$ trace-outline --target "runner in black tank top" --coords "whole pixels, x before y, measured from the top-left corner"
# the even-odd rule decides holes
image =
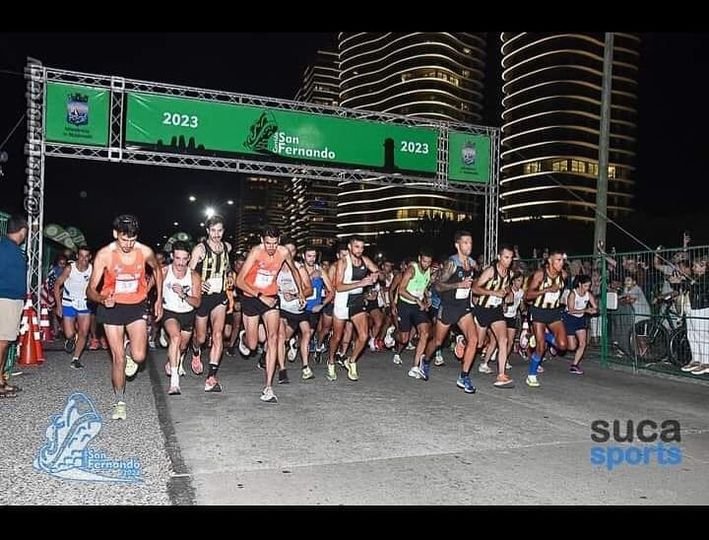
[[[530,359],[528,376],[525,383],[532,388],[540,386],[537,377],[538,369],[546,349],[546,342],[548,342],[561,352],[567,349],[567,335],[561,317],[560,298],[564,288],[564,278],[562,271],[564,260],[562,252],[558,250],[552,250],[543,268],[535,272],[532,277],[528,288],[525,294],[525,300],[531,303],[530,316],[536,341],[536,348]],[[548,327],[551,333],[545,331]]]
[[[493,335],[492,339],[497,340],[498,350],[498,375],[494,384],[497,388],[512,388],[514,384],[513,380],[506,374],[507,354],[507,324],[504,317],[504,303],[510,294],[511,276],[510,268],[514,255],[512,246],[504,244],[498,252],[498,259],[490,266],[484,270],[473,287],[472,293],[479,296],[475,312],[479,328],[478,335],[478,343],[483,343],[486,331],[489,327]],[[480,370],[484,372],[491,372],[488,370]]]
[[[456,323],[465,336],[466,344],[463,355],[461,372],[455,384],[467,393],[472,394],[476,391],[469,374],[472,367],[477,346],[477,330],[470,309],[470,289],[473,283],[472,274],[474,270],[474,262],[470,255],[472,248],[472,234],[466,231],[457,231],[454,238],[457,254],[449,258],[434,285],[441,298],[441,305],[433,336],[428,345],[425,352],[425,357],[421,365],[421,375],[424,380],[428,380],[430,372],[430,362],[436,349],[441,346],[449,331],[450,325]]]
[[[224,230],[224,218],[216,214],[206,221],[207,239],[194,247],[191,255],[190,268],[197,271],[202,279],[202,299],[196,314],[192,346],[192,358],[191,367],[193,372],[198,375],[202,374],[201,347],[206,342],[208,322],[212,325],[212,344],[209,356],[209,370],[204,390],[208,392],[221,392],[221,387],[216,377],[223,353],[223,333],[225,324],[227,299],[225,291],[226,273],[229,268],[228,253],[232,247],[227,243],[222,241]]]

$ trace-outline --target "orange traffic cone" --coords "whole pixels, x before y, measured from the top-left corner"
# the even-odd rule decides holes
[[[38,338],[35,333],[30,318],[30,326],[24,333],[21,338],[20,345],[20,352],[18,360],[18,364],[22,366],[34,366],[39,365],[37,354],[37,350]]]

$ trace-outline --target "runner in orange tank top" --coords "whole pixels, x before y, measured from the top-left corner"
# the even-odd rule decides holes
[[[303,283],[289,251],[286,247],[279,245],[280,231],[274,227],[266,227],[261,236],[261,243],[252,248],[236,280],[236,286],[243,291],[242,308],[242,315],[246,332],[245,337],[246,346],[252,351],[257,347],[258,331],[259,318],[263,319],[266,335],[266,383],[260,399],[265,402],[276,403],[277,399],[272,390],[272,381],[276,366],[278,339],[278,332],[280,321],[276,278],[283,264],[287,265],[295,278],[298,295],[303,303],[305,302]]]
[[[162,318],[162,271],[152,249],[138,242],[139,222],[133,215],[121,215],[113,221],[113,234],[115,241],[99,250],[96,256],[87,292],[88,299],[98,304],[96,316],[98,322],[103,324],[112,355],[112,381],[116,399],[112,419],[126,419],[126,405],[124,401],[125,380],[137,373],[138,365],[146,359],[147,339],[147,293],[146,264],[153,268],[158,296],[154,306],[155,320]],[[105,282],[100,294],[97,288],[102,277]],[[126,332],[129,340],[124,341]]]

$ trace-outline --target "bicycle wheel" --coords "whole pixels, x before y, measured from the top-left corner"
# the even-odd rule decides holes
[[[645,362],[660,362],[668,356],[669,348],[669,343],[667,331],[660,321],[652,320],[643,320],[635,324],[635,332],[630,332],[629,340],[631,354],[636,354],[639,359]]]
[[[692,359],[691,349],[689,343],[685,330],[681,328],[674,332],[669,341],[670,349],[670,355],[669,355],[671,363],[679,367],[687,365]]]

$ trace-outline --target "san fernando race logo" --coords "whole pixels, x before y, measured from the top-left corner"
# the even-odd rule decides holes
[[[272,114],[264,112],[262,112],[258,120],[251,125],[249,135],[244,143],[244,147],[255,152],[268,152],[268,144],[270,139],[279,128]]]
[[[142,481],[142,471],[139,461],[135,458],[125,460],[110,458],[105,452],[88,448],[89,443],[97,436],[102,426],[102,419],[91,400],[84,394],[77,392],[69,396],[62,412],[51,417],[50,423],[45,432],[45,442],[35,457],[33,465],[36,470],[64,479],[90,481],[128,483]]]
[[[89,96],[78,93],[74,94],[69,94],[67,98],[67,116],[66,118],[68,123],[75,126],[86,126],[89,122]]]

